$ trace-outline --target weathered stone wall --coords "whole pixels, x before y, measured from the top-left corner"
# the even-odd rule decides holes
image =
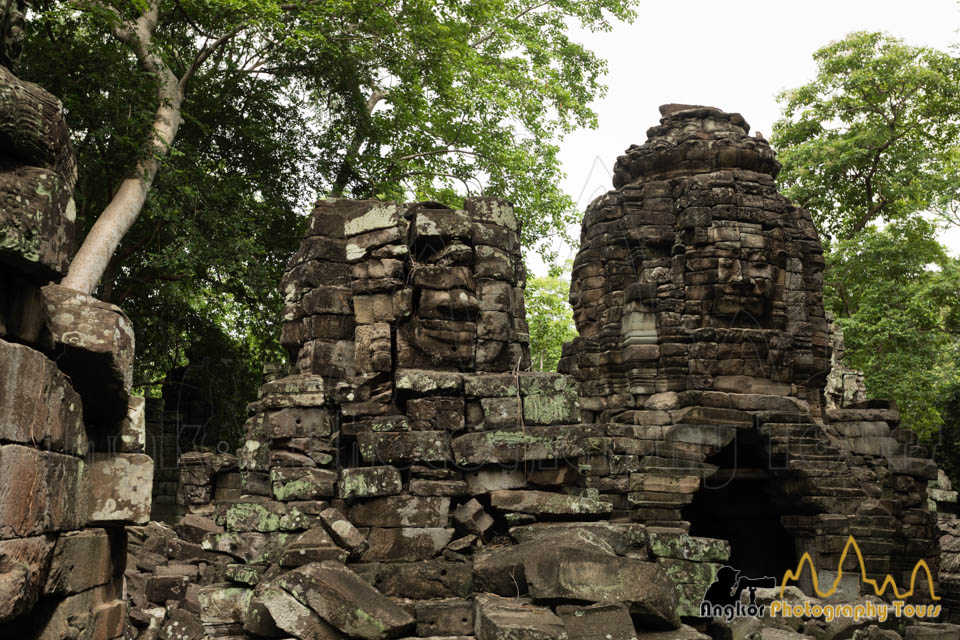
[[[697,617],[699,602],[721,566],[759,558],[756,570],[771,574],[806,551],[827,580],[850,534],[857,538],[869,576],[907,585],[915,563],[922,558],[937,574],[937,513],[928,506],[928,485],[938,471],[910,434],[900,429],[896,407],[840,391],[833,406],[823,401],[832,345],[822,304],[823,255],[809,215],[778,196],[772,180],[779,166],[765,141],[750,136],[742,117],[710,108],[669,105],[644,146],[632,147],[617,165],[616,189],[588,208],[571,293],[580,337],[565,348],[561,374],[529,373],[518,223],[508,202],[469,198],[462,212],[427,203],[327,200],[319,203],[282,285],[286,297],[283,337],[292,368],[268,378],[250,409],[247,439],[236,457],[202,452],[185,458],[178,495],[186,516],[175,526],[132,527],[131,559],[126,574],[140,637],[315,638],[475,637],[481,640],[605,638],[609,640],[749,637],[901,637],[878,619],[821,621],[801,618],[730,625]],[[915,627],[905,637],[960,637],[957,627]],[[863,601],[859,580],[847,578],[836,598]],[[775,528],[788,548],[772,547],[763,537]]]
[[[23,2],[0,2],[0,304],[0,637],[15,639],[111,639],[123,637],[127,619],[123,588],[126,541],[125,524],[147,522],[153,466],[143,453],[143,399],[130,397],[133,336],[129,321],[118,308],[48,282],[64,276],[74,247],[75,225],[72,191],[75,178],[75,163],[60,102],[38,86],[18,79],[8,67],[17,60],[22,32]]]

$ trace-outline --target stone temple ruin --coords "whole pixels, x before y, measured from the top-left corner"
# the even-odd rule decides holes
[[[699,616],[699,603],[720,567],[728,563],[750,576],[782,575],[807,553],[827,585],[852,534],[859,543],[867,576],[906,585],[921,559],[936,573],[939,562],[937,515],[926,492],[938,470],[909,432],[899,429],[897,409],[880,400],[848,406],[858,393],[856,374],[835,375],[825,396],[833,341],[822,305],[823,257],[810,216],[775,192],[777,164],[767,142],[750,136],[742,117],[710,108],[669,105],[644,146],[632,147],[617,163],[615,190],[590,204],[570,290],[579,337],[565,348],[558,374],[530,373],[518,224],[509,203],[490,198],[470,198],[461,212],[430,203],[320,201],[284,281],[283,342],[291,354],[289,376],[275,371],[252,406],[247,441],[237,456],[191,453],[183,463],[179,495],[187,515],[171,529],[155,523],[131,530],[131,565],[127,571],[137,623],[152,629],[172,624],[162,605],[174,601],[197,616],[196,637],[476,637],[482,640],[517,638],[721,638],[731,629]],[[795,620],[784,628],[818,638],[842,638],[868,626]],[[847,562],[837,597],[864,598],[856,565]],[[907,637],[952,637],[960,628],[914,626]],[[796,583],[812,595],[809,573]],[[918,588],[914,602],[929,601],[929,592]]]
[[[587,209],[570,295],[580,336],[565,347],[559,373],[530,373],[518,222],[509,203],[492,198],[468,198],[462,211],[428,203],[328,200],[319,202],[281,286],[285,295],[282,341],[290,354],[289,367],[272,369],[251,408],[246,441],[237,454],[193,453],[183,456],[177,493],[182,516],[173,526],[149,521],[152,463],[144,453],[144,402],[130,396],[133,333],[121,310],[57,285],[72,256],[74,164],[61,111],[54,97],[0,69],[0,172],[0,293],[0,638],[184,640],[207,638],[573,640],[959,638],[960,592],[960,523],[937,516],[956,497],[887,401],[862,401],[857,372],[842,368],[822,302],[823,257],[810,216],[776,193],[774,152],[739,116],[708,107],[667,105],[644,145],[631,147],[617,162],[613,189]],[[937,624],[886,618],[701,618],[700,601],[723,565],[732,565],[748,576],[782,576],[807,555],[825,586],[839,580],[830,601],[875,602],[852,555],[837,573],[850,535],[862,553],[865,577],[907,587],[919,562],[927,564],[910,602],[929,603],[934,589],[944,610]],[[801,573],[786,594],[794,603],[817,595],[810,573]],[[779,590],[759,590],[758,601],[769,603]]]

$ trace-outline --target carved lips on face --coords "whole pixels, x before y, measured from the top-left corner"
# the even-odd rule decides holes
[[[746,312],[758,318],[766,317],[771,308],[776,284],[780,274],[780,268],[764,260],[762,252],[747,252],[740,258],[720,257],[718,263],[718,276],[714,300],[713,313],[719,316],[731,316],[741,312]]]

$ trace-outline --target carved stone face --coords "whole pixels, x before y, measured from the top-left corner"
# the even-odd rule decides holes
[[[524,275],[519,250],[517,222],[509,205],[492,199],[470,199],[466,211],[454,211],[429,203],[412,206],[405,214],[411,225],[406,243],[409,249],[407,286],[411,291],[410,319],[401,321],[398,331],[398,367],[450,367],[460,371],[513,369],[518,357],[524,360],[525,324],[521,314],[514,313]]]
[[[631,147],[617,160],[613,190],[592,202],[585,213],[581,246],[574,264],[570,298],[580,337],[565,348],[559,370],[575,374],[587,396],[616,396],[616,405],[622,408],[657,392],[699,389],[792,393],[793,388],[821,386],[826,364],[826,339],[822,292],[823,257],[809,213],[795,207],[777,192],[774,178],[780,166],[766,141],[748,135],[749,127],[740,116],[705,107],[667,106],[660,126],[649,129],[647,144]]]
[[[759,320],[767,316],[771,309],[776,284],[780,278],[781,269],[770,262],[765,252],[745,250],[740,258],[728,257],[718,257],[717,282],[714,294],[712,313],[720,317],[730,317],[745,312]]]

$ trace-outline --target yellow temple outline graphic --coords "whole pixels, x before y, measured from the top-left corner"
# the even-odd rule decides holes
[[[783,598],[788,581],[797,581],[802,575],[805,561],[810,567],[813,589],[820,598],[827,598],[836,591],[843,576],[843,566],[851,547],[855,552],[859,563],[861,584],[871,584],[877,597],[881,597],[889,585],[896,599],[904,599],[913,595],[918,572],[922,568],[926,574],[931,599],[935,601],[940,600],[940,596],[935,595],[934,591],[932,575],[928,565],[923,559],[918,560],[911,574],[909,591],[900,594],[895,579],[888,573],[880,585],[873,579],[867,577],[862,553],[853,535],[850,535],[842,551],[838,565],[837,576],[831,588],[825,592],[820,591],[817,570],[808,552],[804,552],[795,571],[787,570],[784,575],[780,589],[780,597]]]

